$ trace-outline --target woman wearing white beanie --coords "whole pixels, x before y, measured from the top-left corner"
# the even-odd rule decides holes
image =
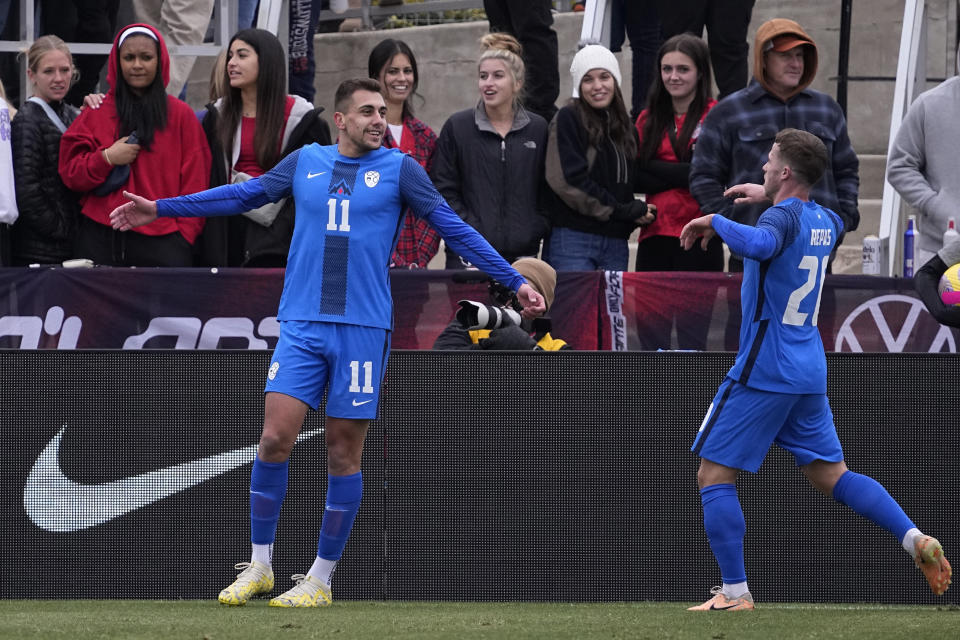
[[[635,161],[637,150],[637,135],[628,115],[620,88],[621,74],[616,57],[601,45],[587,45],[576,54],[570,68],[573,84],[573,98],[559,111],[550,125],[546,159],[546,178],[556,197],[552,207],[553,230],[546,246],[546,259],[557,271],[627,270],[629,257],[627,239],[636,226],[650,224],[655,218],[655,210],[634,197]]]

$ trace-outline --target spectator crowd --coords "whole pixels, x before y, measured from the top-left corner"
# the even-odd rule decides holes
[[[678,239],[684,224],[705,213],[719,213],[739,223],[754,224],[767,204],[755,195],[776,132],[789,127],[811,132],[825,143],[831,163],[810,196],[842,218],[845,233],[858,227],[858,164],[842,109],[830,96],[809,88],[818,71],[818,46],[799,23],[782,17],[758,27],[749,61],[746,37],[753,1],[736,2],[735,12],[705,1],[702,16],[675,2],[613,2],[613,51],[630,39],[633,84],[627,101],[617,56],[597,43],[580,48],[571,65],[572,95],[558,100],[558,55],[549,2],[510,3],[485,0],[492,31],[479,43],[474,106],[450,115],[438,133],[416,117],[414,100],[421,82],[416,53],[401,39],[385,38],[368,53],[368,75],[379,82],[387,109],[383,146],[399,148],[420,163],[451,207],[509,262],[536,257],[558,271],[735,271],[742,268],[741,256],[730,254],[728,264],[720,238],[683,252]],[[240,28],[221,55],[210,79],[210,104],[196,113],[181,100],[193,58],[167,55],[167,43],[199,44],[209,21],[212,3],[139,0],[131,5],[139,21],[117,28],[117,2],[78,3],[71,16],[43,10],[50,33],[36,39],[26,55],[29,95],[17,112],[15,98],[0,111],[0,179],[5,185],[0,207],[1,256],[4,266],[48,265],[81,258],[98,265],[284,267],[296,216],[292,198],[229,218],[165,219],[123,233],[110,228],[107,217],[129,190],[157,200],[262,176],[294,150],[311,143],[331,144],[332,113],[314,104],[312,47],[296,43],[315,30],[322,2],[291,2],[289,55],[272,33],[252,27],[255,3],[240,2]],[[891,166],[891,182],[903,175],[904,189],[940,223],[946,216],[917,184],[930,190],[920,170],[924,145],[953,138],[933,133],[924,141],[912,112]],[[440,237],[430,224],[408,209],[398,230],[390,268],[426,268],[440,250]],[[110,56],[72,56],[65,39],[105,40],[112,37]],[[665,342],[673,317],[651,329],[651,347]],[[703,348],[705,328],[687,327],[688,347]],[[473,266],[447,248],[446,269],[469,269]],[[922,246],[932,253],[939,230],[927,226]],[[98,93],[99,65],[105,65],[106,93]],[[629,264],[628,241],[638,240],[635,265]],[[930,183],[942,182],[940,166],[931,164]],[[917,104],[938,109],[933,95]]]

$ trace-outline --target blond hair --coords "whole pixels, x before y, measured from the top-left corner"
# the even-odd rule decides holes
[[[209,87],[209,98],[210,102],[214,102],[225,95],[229,88],[229,81],[226,67],[228,50],[224,49],[218,54],[211,72]]]
[[[478,61],[478,67],[486,59],[496,59],[504,62],[514,81],[515,86],[519,88],[514,103],[515,108],[519,105],[525,78],[525,67],[522,57],[522,47],[517,39],[510,34],[499,32],[485,34],[480,40],[481,48],[481,54]]]
[[[78,77],[78,72],[74,64],[72,55],[69,48],[63,40],[55,35],[45,35],[37,39],[27,51],[27,65],[31,72],[36,74],[39,68],[42,58],[47,54],[53,51],[60,51],[66,55],[72,70],[71,85]]]
[[[7,101],[5,89],[2,80],[0,80],[0,106],[7,106],[9,114],[10,120],[14,117],[17,111],[14,106]]]

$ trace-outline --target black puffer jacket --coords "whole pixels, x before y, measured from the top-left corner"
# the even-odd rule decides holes
[[[79,213],[78,197],[65,187],[59,176],[58,163],[61,133],[40,105],[27,101],[11,122],[16,195],[19,216],[11,231],[12,256],[14,265],[37,263],[59,263],[72,257]],[[50,104],[68,127],[79,114],[78,109],[63,103]]]
[[[265,227],[243,216],[214,217],[208,218],[198,243],[200,253],[199,263],[206,266],[259,267],[285,267],[293,232],[296,212],[292,196],[286,202],[270,227]],[[304,114],[290,134],[282,151],[283,157],[305,145],[316,142],[322,145],[331,145],[330,126],[320,117],[323,107],[316,107]],[[202,123],[213,157],[211,168],[210,188],[230,183],[223,149],[216,134],[219,111],[210,103]]]
[[[503,139],[491,125],[482,106],[454,113],[444,125],[439,136],[430,175],[437,189],[462,219],[473,227],[509,262],[523,256],[536,256],[539,250],[540,241],[549,231],[549,222],[542,209],[542,197],[547,189],[544,177],[544,157],[547,141],[547,122],[538,115],[519,109],[515,115],[512,128]]]

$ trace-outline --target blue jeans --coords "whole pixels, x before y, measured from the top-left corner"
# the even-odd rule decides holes
[[[600,270],[623,271],[628,270],[629,253],[627,240],[579,231],[563,227],[554,227],[546,245],[546,261],[558,271],[585,271]]]
[[[258,0],[239,0],[237,5],[238,17],[238,31],[256,26],[257,18]]]

